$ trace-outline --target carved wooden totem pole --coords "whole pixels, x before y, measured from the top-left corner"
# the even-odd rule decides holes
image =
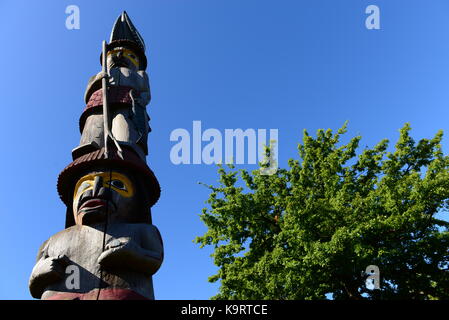
[[[104,42],[101,57],[102,71],[89,79],[85,95],[86,106],[79,120],[81,136],[80,145],[71,152],[73,160],[59,175],[57,184],[58,194],[67,207],[65,229],[51,237],[41,245],[29,282],[31,296],[41,299],[96,299],[105,300],[154,299],[152,276],[159,268],[163,259],[163,243],[158,229],[152,225],[150,208],[157,202],[160,194],[159,183],[145,161],[148,153],[147,138],[150,128],[146,107],[150,100],[149,80],[145,71],[147,64],[144,41],[124,11],[114,24],[109,43]]]

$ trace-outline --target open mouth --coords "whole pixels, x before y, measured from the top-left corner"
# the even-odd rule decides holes
[[[77,213],[82,225],[93,225],[97,223],[102,223],[107,220],[107,215],[110,213],[115,211],[115,206],[110,200],[98,198],[89,198],[91,199],[86,199],[80,203]]]
[[[88,198],[79,203],[78,211],[85,211],[83,212],[90,211],[113,211],[116,209],[115,204],[111,201],[106,199],[98,198]]]
[[[79,210],[90,210],[99,209],[107,206],[107,201],[100,199],[93,199],[83,202],[79,208]]]

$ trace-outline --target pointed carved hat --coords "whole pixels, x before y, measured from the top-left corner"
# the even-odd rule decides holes
[[[119,16],[114,24],[113,28],[111,32],[109,43],[107,47],[108,51],[114,48],[119,47],[126,47],[130,49],[139,56],[140,62],[140,69],[145,70],[147,66],[147,59],[145,53],[145,44],[143,39],[138,31],[133,24],[126,11],[122,11],[124,12]],[[102,64],[102,55],[100,55],[100,61]]]

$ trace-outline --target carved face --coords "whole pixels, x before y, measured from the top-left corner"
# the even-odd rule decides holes
[[[76,225],[90,225],[106,221],[106,216],[108,216],[108,222],[131,222],[136,211],[144,206],[136,188],[136,183],[128,176],[121,172],[116,171],[98,170],[100,171],[90,172],[79,179],[75,186],[73,200],[73,212]]]
[[[135,71],[138,70],[140,61],[137,55],[133,51],[123,47],[118,47],[111,50],[107,52],[107,64],[109,69],[121,67],[125,67]]]

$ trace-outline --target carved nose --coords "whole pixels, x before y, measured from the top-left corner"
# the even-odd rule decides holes
[[[103,185],[103,180],[101,176],[95,176],[93,186],[93,197],[96,197],[98,194]]]

